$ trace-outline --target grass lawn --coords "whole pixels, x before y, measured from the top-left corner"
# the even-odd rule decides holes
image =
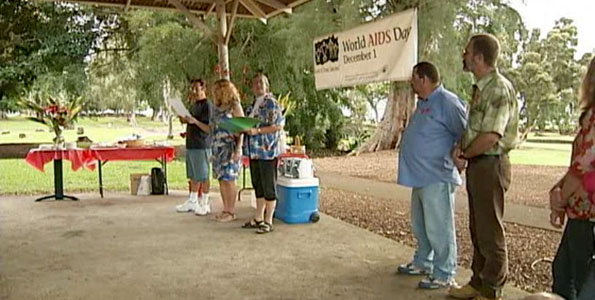
[[[161,122],[151,120],[145,117],[137,117],[137,126],[130,126],[123,117],[103,117],[99,118],[80,118],[75,126],[84,128],[84,134],[95,142],[114,142],[134,133],[144,136],[147,142],[165,140],[167,136],[168,126]],[[46,194],[53,191],[53,164],[49,163],[45,167],[45,173],[40,172],[29,165],[22,159],[0,159],[0,194],[21,194],[28,195]],[[0,121],[0,143],[52,143],[53,132],[49,132],[46,126],[32,121],[27,120],[23,117],[13,117]],[[118,161],[107,163],[103,169],[103,177],[104,191],[124,191],[129,190],[129,175],[133,173],[150,173],[151,168],[160,166],[156,161]],[[73,172],[69,161],[64,161],[64,189],[66,193],[99,191],[97,171],[81,170]],[[187,190],[188,186],[184,160],[179,158],[168,164],[168,182],[171,189]],[[185,129],[177,119],[173,123],[174,139],[169,141],[171,145],[184,145],[184,140],[177,134]],[[66,130],[64,134],[66,141],[75,141],[77,137],[76,130]],[[251,188],[249,172],[247,172],[246,185]],[[217,180],[211,180],[212,186],[218,186]],[[243,177],[239,176],[238,187],[242,184]],[[24,133],[26,138],[19,138],[19,133]]]
[[[22,159],[1,159],[0,164],[0,194],[10,194],[27,195],[48,194],[53,192],[53,163],[45,164],[45,174],[39,171],[31,166]],[[151,168],[159,167],[159,163],[152,161],[117,161],[108,163],[102,168],[104,191],[129,191],[129,175],[133,173],[150,173]],[[97,170],[91,171],[84,169],[80,169],[76,172],[72,171],[70,161],[64,161],[63,170],[64,189],[65,193],[84,192],[99,192]],[[167,164],[169,189],[187,190],[188,186],[186,177],[185,164],[183,160],[175,160]],[[250,172],[246,171],[246,186],[251,188]],[[238,187],[241,187],[243,178],[241,174],[237,181]],[[211,179],[211,186],[218,186],[217,180]]]
[[[84,135],[89,137],[93,142],[115,142],[135,133],[144,137],[147,142],[160,141],[166,140],[168,128],[167,124],[157,121],[152,121],[148,118],[139,116],[137,119],[137,126],[132,126],[127,123],[125,118],[121,117],[79,118],[75,128],[83,127],[84,131]],[[27,120],[23,117],[13,117],[4,120],[0,120],[0,143],[51,143],[55,133],[49,131],[46,125]],[[173,122],[173,127],[174,139],[170,140],[170,144],[177,145],[184,144],[184,140],[178,134],[184,130],[183,126],[176,118]],[[76,129],[65,130],[63,134],[67,142],[72,141],[76,141],[78,136]],[[19,138],[19,134],[25,134],[26,138]]]
[[[531,133],[526,141],[517,149],[510,152],[511,163],[515,164],[534,165],[563,166],[569,166],[573,137],[574,136],[563,136],[550,133],[537,135]]]
[[[137,117],[137,126],[130,126],[123,117],[103,117],[99,118],[80,118],[76,126],[84,128],[84,134],[96,142],[113,142],[135,133],[142,135],[148,142],[161,140],[165,140],[168,131],[167,124],[153,121],[145,117]],[[572,136],[563,136],[550,133],[538,134],[531,134],[526,142],[510,154],[512,164],[567,166],[569,162],[571,148]],[[51,192],[53,188],[53,164],[47,164],[44,173],[38,171],[29,165],[22,159],[6,159],[0,161],[0,194],[42,194]],[[44,125],[29,121],[22,117],[14,117],[0,121],[0,143],[51,143],[53,136]],[[149,161],[125,161],[123,162],[109,162],[104,169],[104,190],[109,191],[125,191],[129,189],[129,173],[150,173],[150,168],[158,166],[157,162]],[[98,191],[98,180],[96,171],[80,170],[75,173],[70,169],[70,162],[64,161],[64,187],[66,192]],[[187,181],[185,177],[185,168],[183,160],[176,160],[168,164],[169,186],[173,189],[187,189]],[[169,142],[173,145],[182,145],[185,141],[177,134],[185,129],[176,119],[173,123],[174,139]],[[75,141],[77,137],[76,130],[68,130],[64,132],[66,141]],[[19,138],[19,133],[24,133],[27,138]],[[249,187],[250,182],[248,173],[247,183]],[[241,186],[241,176],[237,184]],[[213,186],[218,185],[215,179]]]

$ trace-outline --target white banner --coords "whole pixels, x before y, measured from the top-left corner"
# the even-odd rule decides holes
[[[342,87],[381,81],[405,81],[410,78],[412,69],[417,62],[417,10],[411,9],[382,19],[374,22],[368,23],[344,32],[326,35],[314,40],[315,77],[316,90],[320,90],[335,87]]]

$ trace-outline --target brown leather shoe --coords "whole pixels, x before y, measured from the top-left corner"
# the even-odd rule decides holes
[[[481,297],[481,296],[480,292],[467,283],[466,285],[465,285],[461,287],[455,287],[457,286],[451,287],[448,291],[448,295],[454,298],[459,299],[475,299],[473,300],[479,299],[476,297]]]

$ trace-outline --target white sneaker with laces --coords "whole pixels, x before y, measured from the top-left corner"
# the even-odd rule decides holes
[[[204,216],[210,213],[211,212],[211,208],[209,202],[208,196],[204,194],[199,198],[198,203],[197,210],[195,210],[195,214],[199,216]]]
[[[179,212],[194,212],[197,210],[198,206],[198,201],[195,199],[188,199],[187,201],[182,204],[176,206],[176,211]]]

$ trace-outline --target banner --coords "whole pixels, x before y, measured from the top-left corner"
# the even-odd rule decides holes
[[[374,22],[368,23],[344,32],[325,35],[314,40],[315,78],[316,90],[337,87],[342,87],[381,81],[405,81],[410,78],[412,69],[417,62],[417,10],[411,9],[382,19]]]

